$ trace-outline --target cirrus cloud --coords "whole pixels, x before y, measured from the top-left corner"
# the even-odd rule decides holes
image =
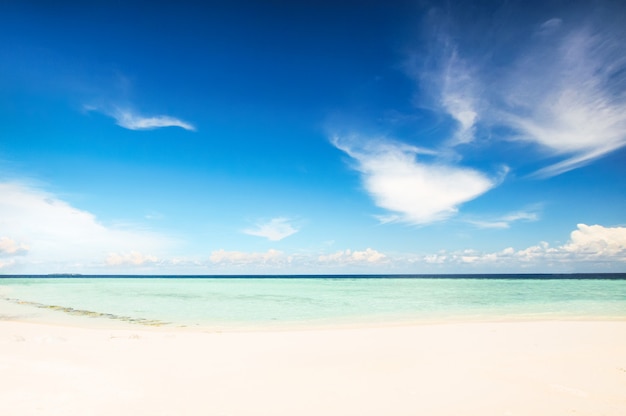
[[[255,228],[247,229],[243,230],[242,232],[249,235],[267,238],[269,241],[279,241],[299,231],[298,229],[294,228],[289,219],[280,217],[272,219],[268,222],[257,223]]]
[[[549,177],[574,169],[626,145],[626,79],[623,74],[626,70],[626,46],[612,31],[583,27],[563,33],[558,33],[540,38],[540,46],[535,45],[519,58],[516,69],[503,80],[501,91],[506,108],[492,112],[500,118],[496,121],[511,127],[519,132],[518,139],[535,143],[566,159],[537,171],[536,176]]]
[[[132,130],[149,130],[166,127],[179,127],[191,131],[195,131],[195,127],[191,124],[187,122],[177,118],[165,115],[151,116],[143,116],[127,109],[124,110],[118,109],[111,114],[115,119],[118,125],[124,128]]]
[[[166,115],[147,116],[142,115],[131,109],[114,106],[102,106],[84,105],[83,109],[88,112],[93,111],[99,112],[113,118],[118,126],[131,130],[150,130],[168,127],[178,127],[190,131],[195,131],[196,129],[194,125],[178,118]]]
[[[507,131],[497,140],[525,142],[535,146],[540,158],[549,161],[531,175],[538,178],[552,177],[585,165],[626,145],[626,44],[623,40],[626,32],[621,21],[609,18],[591,7],[594,12],[587,12],[578,16],[555,17],[529,25],[525,33],[510,43],[477,54],[472,47],[462,46],[463,41],[455,42],[455,25],[442,24],[448,29],[435,31],[434,42],[427,59],[417,54],[410,57],[407,67],[409,75],[418,82],[428,98],[420,97],[425,106],[430,101],[435,111],[453,119],[457,125],[456,130],[443,146],[456,146],[474,141],[477,128]],[[481,37],[467,42],[475,47],[486,40]],[[489,133],[482,144],[487,144],[495,138]]]

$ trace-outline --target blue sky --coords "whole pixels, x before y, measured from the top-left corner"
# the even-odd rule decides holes
[[[319,2],[257,1],[156,3],[132,1],[54,2],[4,1],[0,9],[0,273],[195,274],[581,272],[626,272],[626,27],[626,6],[621,1],[504,1],[446,2],[413,1],[381,2]]]

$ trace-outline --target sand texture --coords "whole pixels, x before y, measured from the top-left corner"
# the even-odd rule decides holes
[[[0,322],[0,415],[360,415],[626,415],[626,321],[456,323],[370,328],[209,333],[201,330],[88,328],[7,321]]]

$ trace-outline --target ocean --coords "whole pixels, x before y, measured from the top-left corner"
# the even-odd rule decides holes
[[[384,276],[45,276],[0,276],[0,319],[11,320],[50,321],[94,325],[129,325],[173,327],[200,327],[209,330],[235,330],[246,329],[398,324],[427,322],[562,319],[626,319],[626,274],[570,274],[566,275],[486,275]]]

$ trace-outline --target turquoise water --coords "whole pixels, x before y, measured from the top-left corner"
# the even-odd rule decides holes
[[[122,321],[146,325],[197,326],[212,328],[247,328],[277,326],[321,325],[458,320],[525,319],[576,319],[601,318],[626,319],[626,279],[562,279],[495,277],[486,278],[348,278],[311,277],[303,278],[245,278],[85,277],[59,278],[11,277],[0,278],[0,315],[7,319],[26,317],[71,317],[101,321]]]

